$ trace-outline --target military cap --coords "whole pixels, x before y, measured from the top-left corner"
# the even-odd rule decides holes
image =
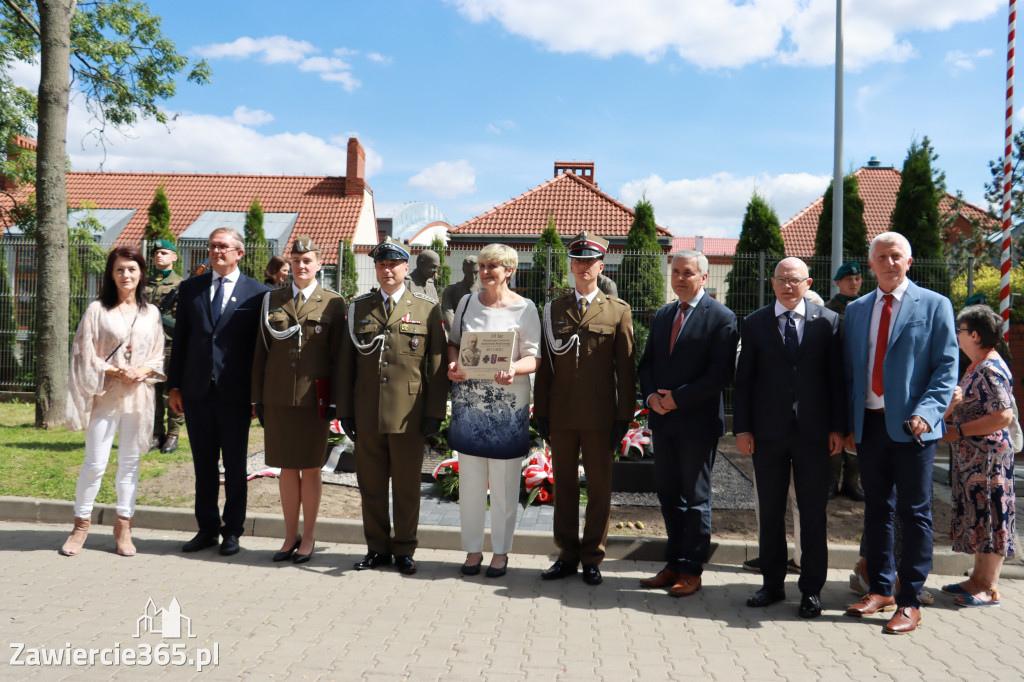
[[[370,255],[374,261],[389,260],[403,260],[408,261],[410,257],[409,251],[400,243],[393,240],[389,236],[385,236],[379,244],[371,251]]]
[[[297,254],[301,254],[309,252],[320,252],[320,248],[315,244],[309,236],[305,235],[297,235],[293,241],[292,248],[292,253]]]
[[[964,305],[965,307],[969,306],[982,304],[983,305],[987,305],[988,303],[987,295],[984,293],[978,293],[971,296],[966,299]]]
[[[168,250],[172,251],[176,253],[178,252],[177,248],[174,242],[169,240],[163,239],[154,240],[154,251],[159,250]]]
[[[571,241],[568,246],[568,256],[571,258],[587,259],[592,258],[604,258],[608,245],[608,241],[597,236],[591,236],[584,230]]]
[[[847,276],[854,275],[860,275],[862,271],[860,266],[857,262],[851,261],[842,264],[837,270],[833,279],[837,281]]]

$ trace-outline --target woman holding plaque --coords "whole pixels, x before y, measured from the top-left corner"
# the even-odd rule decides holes
[[[465,575],[479,574],[482,558],[488,484],[490,488],[491,533],[493,556],[486,573],[487,577],[499,577],[505,574],[513,537],[519,494],[521,462],[529,450],[529,427],[530,375],[539,365],[541,325],[536,305],[512,291],[508,286],[519,262],[515,250],[505,245],[491,243],[479,253],[480,293],[465,295],[456,306],[448,349],[448,376],[452,382],[452,412],[448,440],[450,447],[459,454],[460,502],[462,545],[468,556],[460,571]],[[501,363],[491,379],[469,379],[460,368],[460,343],[465,332],[516,332],[508,371]],[[493,361],[486,347],[478,350],[474,344],[473,351],[481,355],[478,367],[485,367]]]

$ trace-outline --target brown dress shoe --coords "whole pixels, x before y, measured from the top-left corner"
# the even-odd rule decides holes
[[[885,634],[906,634],[914,631],[917,627],[921,620],[921,616],[920,609],[908,606],[904,606],[897,609],[896,613],[888,622],[884,628]]]
[[[666,568],[662,570],[652,578],[640,579],[640,585],[645,588],[660,588],[673,586],[681,575],[670,569]]]
[[[885,596],[872,593],[868,593],[863,596],[861,600],[854,604],[846,610],[845,615],[853,617],[860,617],[873,614],[880,611],[892,611],[895,607],[895,600],[893,596]]]
[[[678,580],[669,590],[670,596],[677,597],[681,597],[690,596],[701,589],[701,577],[688,574],[680,574]]]

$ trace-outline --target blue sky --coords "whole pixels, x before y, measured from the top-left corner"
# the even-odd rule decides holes
[[[190,59],[207,58],[215,75],[207,87],[184,84],[164,108],[179,117],[166,128],[147,121],[108,142],[105,155],[88,134],[90,124],[80,101],[72,102],[67,145],[74,170],[153,171],[344,175],[346,138],[355,134],[368,151],[368,181],[378,202],[417,200],[434,202],[457,224],[550,178],[555,160],[595,161],[599,187],[631,206],[646,191],[660,223],[680,236],[737,237],[745,206],[755,188],[769,199],[783,222],[823,193],[832,173],[834,0],[388,0],[372,3],[343,0],[298,2],[161,0],[149,2],[168,35]],[[913,137],[930,136],[951,190],[962,189],[967,200],[982,204],[988,161],[1002,154],[1007,6],[1003,0],[845,0],[844,11],[846,59],[844,169],[856,169],[873,157],[899,168]],[[24,65],[14,71],[17,82],[35,88],[38,69]]]

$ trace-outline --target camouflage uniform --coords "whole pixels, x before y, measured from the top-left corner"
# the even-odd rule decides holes
[[[167,277],[156,271],[147,282],[146,291],[148,301],[161,310],[165,341],[165,355],[164,372],[166,373],[171,353],[177,306],[177,288],[183,280],[182,276],[171,270]],[[162,446],[166,437],[177,436],[184,421],[184,415],[175,413],[169,406],[169,391],[166,381],[156,384],[155,416],[153,438]],[[172,292],[175,296],[164,305],[165,300]],[[164,419],[165,411],[167,415],[166,426]]]

